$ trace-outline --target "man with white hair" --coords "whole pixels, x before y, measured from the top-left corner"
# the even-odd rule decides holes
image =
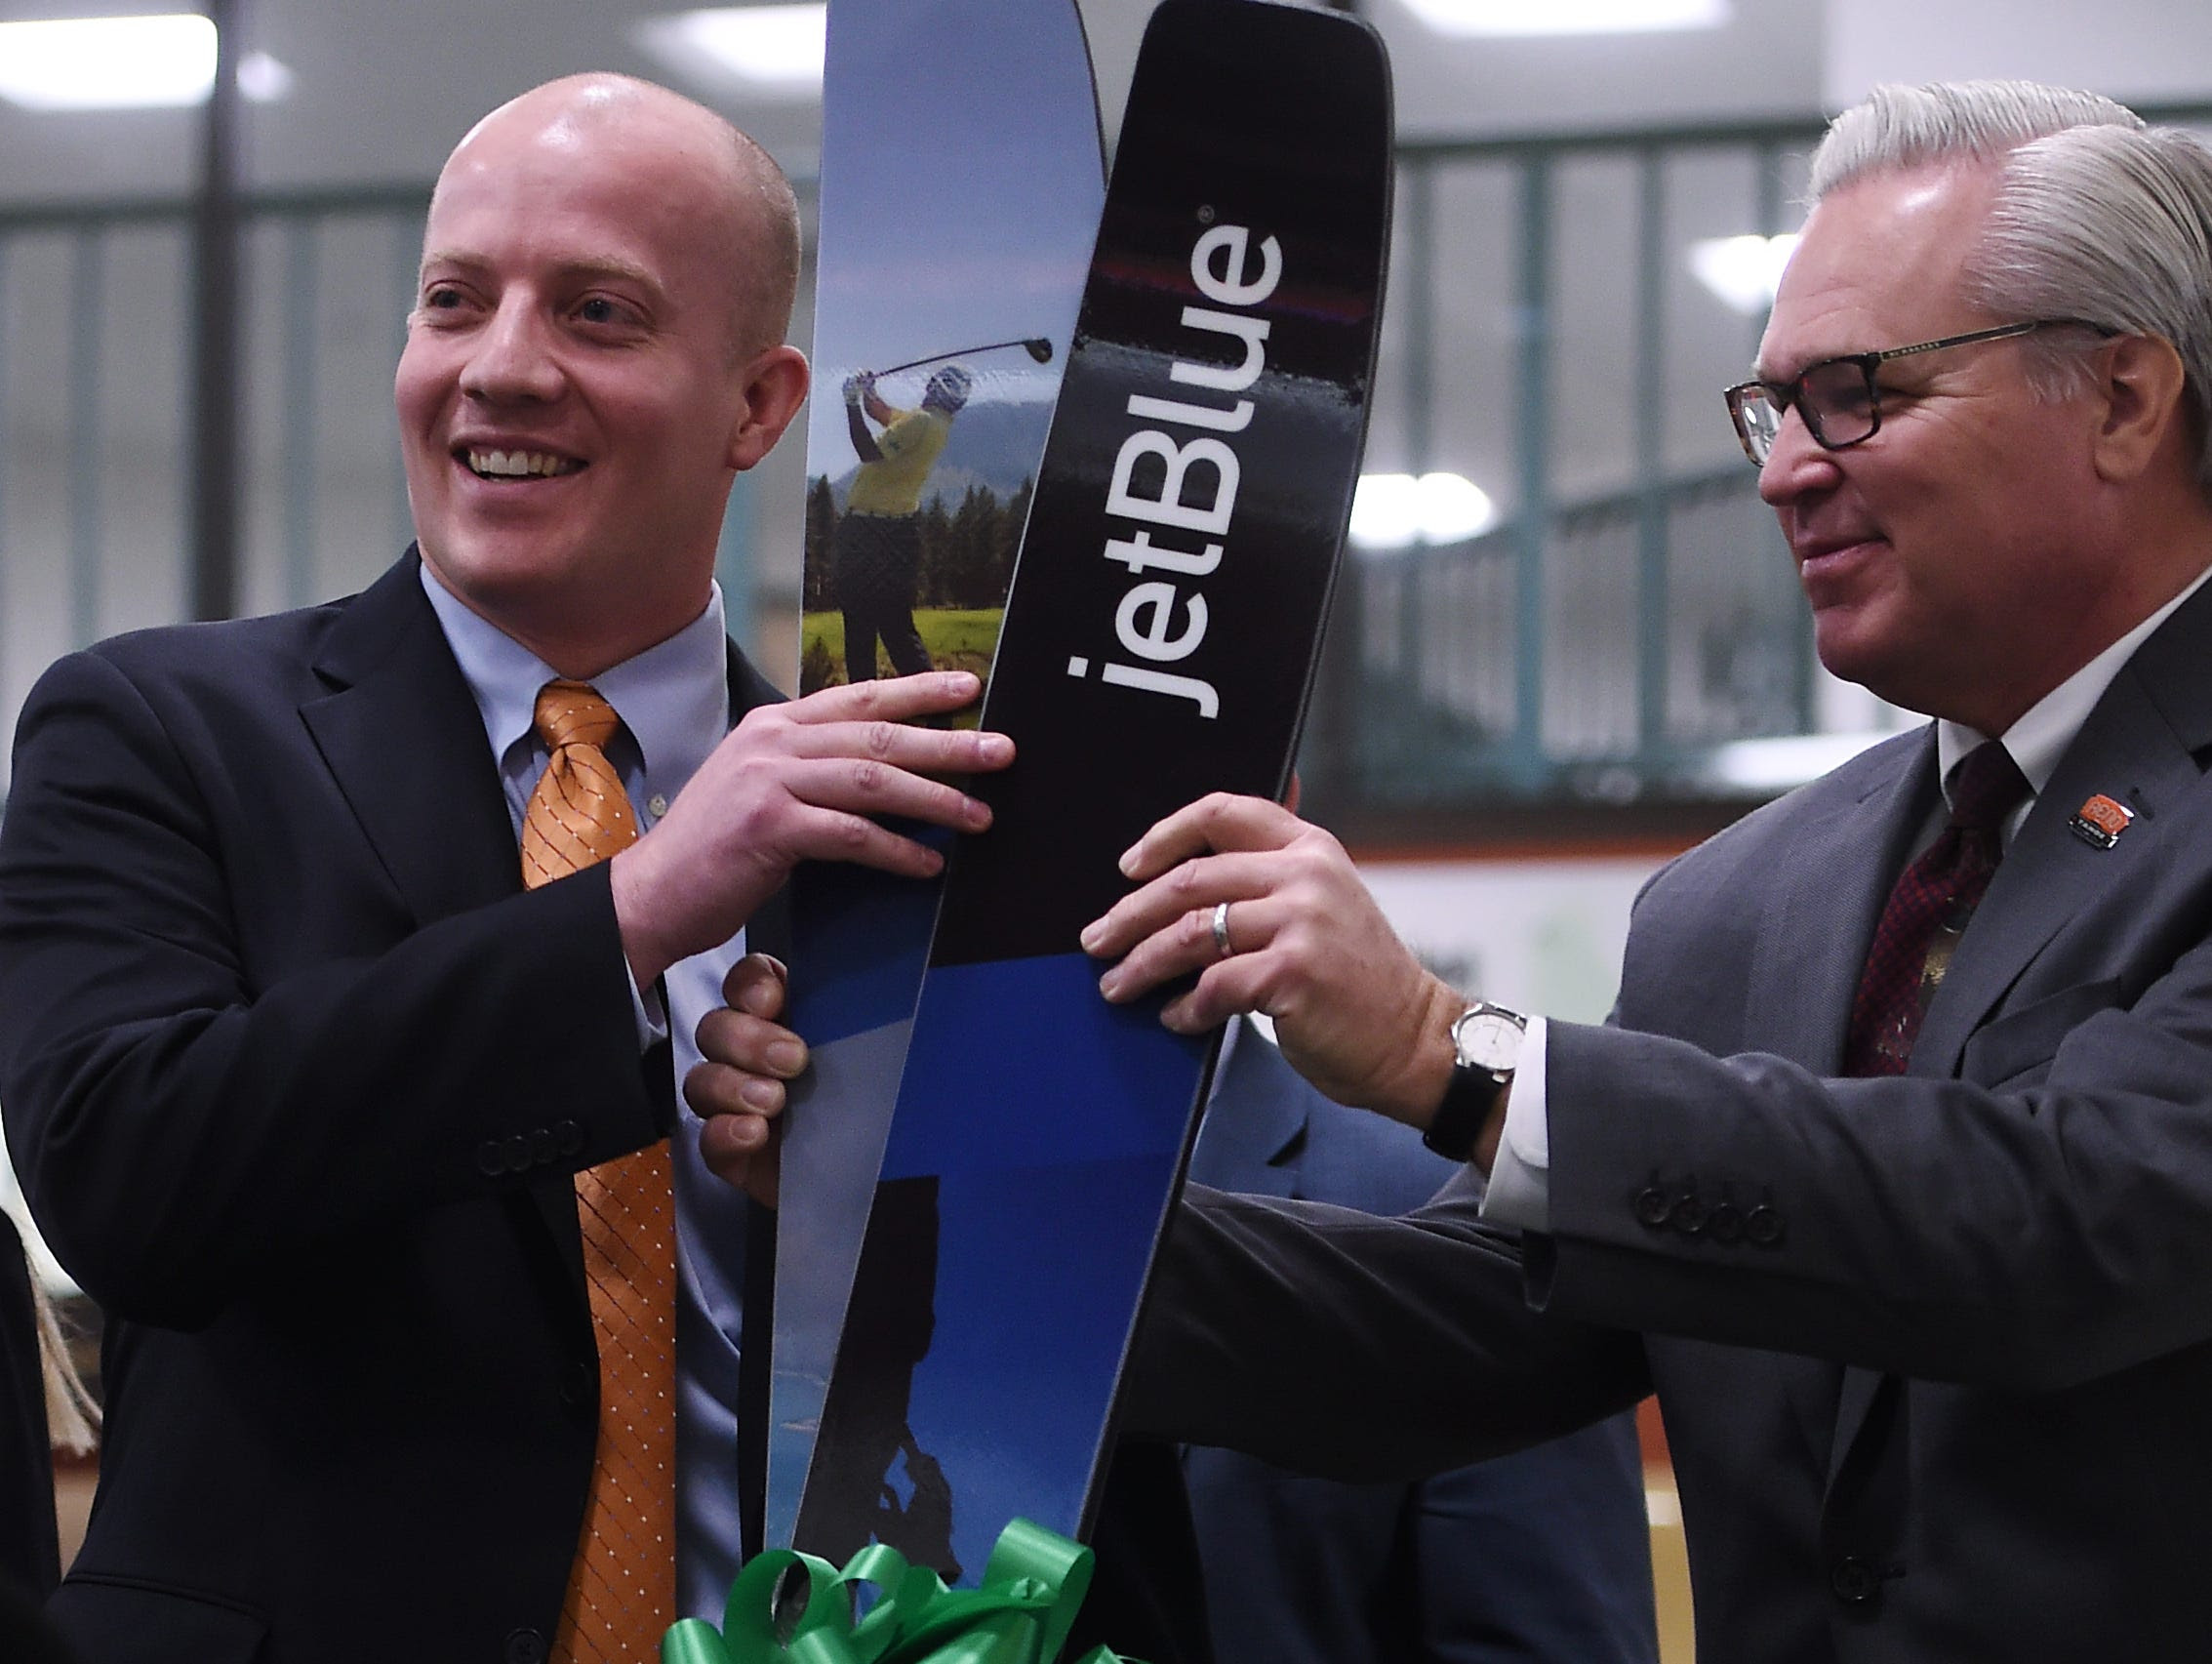
[[[1408,1221],[1384,1224],[1201,1196],[1176,1229],[1131,1422],[1360,1473],[1427,1468],[1557,1430],[1658,1391],[1680,1485],[1703,1661],[2180,1659],[2211,1632],[2212,1301],[2212,154],[2102,100],[2014,84],[1883,90],[1836,121],[1813,164],[1813,208],[1733,418],[1790,546],[1827,668],[1934,720],[1751,816],[1664,871],[1637,903],[1613,1022],[1595,1029],[1476,1008],[1410,961],[1327,836],[1268,803],[1209,799],[1154,828],[1132,854],[1139,889],[1089,935],[1113,999],[1199,970],[1166,1020],[1191,1030],[1253,1006],[1275,1016],[1288,1057],[1332,1095],[1393,1115],[1494,1172],[1487,1209],[1458,1181]]]
[[[1286,1057],[1329,1096],[1402,1119],[1492,1175],[1486,1203],[1471,1170],[1403,1221],[1195,1191],[1170,1234],[1124,1424],[1351,1479],[1429,1472],[1584,1424],[1657,1391],[1681,1489],[1703,1664],[2200,1657],[2212,1629],[2212,154],[2105,100],[2022,83],[1883,89],[1836,120],[1813,164],[1813,206],[1749,381],[1728,390],[1729,409],[1790,545],[1828,668],[1933,719],[1742,821],[1659,873],[1636,904],[1614,1018],[1592,1028],[1473,1004],[1417,965],[1329,835],[1267,801],[1210,797],[1154,826],[1123,861],[1137,890],[1083,933],[1113,1001],[1190,976],[1162,1020],[1191,1034],[1255,1008],[1274,1018]],[[758,1074],[762,1047],[727,1034],[714,1092]]]

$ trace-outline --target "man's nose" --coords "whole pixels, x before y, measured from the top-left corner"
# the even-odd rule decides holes
[[[564,383],[549,325],[540,308],[521,296],[507,296],[477,337],[462,377],[463,393],[492,402],[545,401],[557,396]]]
[[[1758,475],[1758,494],[1769,506],[1780,507],[1812,492],[1829,489],[1836,483],[1840,473],[1834,454],[1815,441],[1800,410],[1794,404],[1785,412]]]

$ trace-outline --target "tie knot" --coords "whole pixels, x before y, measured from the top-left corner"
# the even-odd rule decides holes
[[[1965,756],[1952,776],[1949,824],[1963,831],[1995,831],[2007,815],[2030,791],[2030,785],[2001,743],[1989,740]]]
[[[560,678],[545,684],[540,691],[534,708],[534,725],[539,735],[552,751],[577,743],[603,749],[621,723],[614,708],[589,685]]]

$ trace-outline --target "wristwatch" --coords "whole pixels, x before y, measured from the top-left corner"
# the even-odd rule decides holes
[[[1454,1021],[1450,1030],[1457,1059],[1446,1090],[1430,1125],[1423,1133],[1423,1143],[1433,1152],[1455,1161],[1467,1161],[1498,1100],[1513,1080],[1527,1021],[1522,1015],[1491,1002],[1478,1000]]]

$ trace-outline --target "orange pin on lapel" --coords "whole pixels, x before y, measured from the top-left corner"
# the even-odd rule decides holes
[[[2081,839],[2097,848],[2107,850],[2112,848],[2134,819],[2134,812],[2109,796],[2096,794],[2087,799],[2070,820],[2070,828]]]

